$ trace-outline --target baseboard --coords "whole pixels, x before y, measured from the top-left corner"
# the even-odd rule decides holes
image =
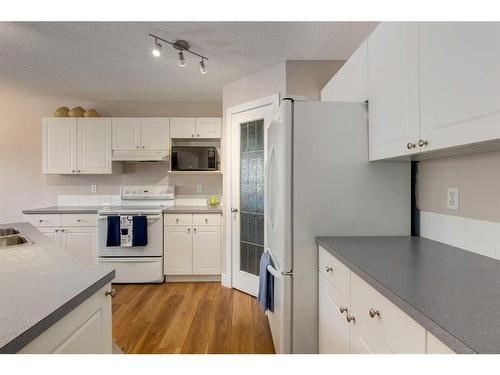
[[[219,275],[165,275],[166,279],[165,282],[216,282],[221,281],[221,276]]]

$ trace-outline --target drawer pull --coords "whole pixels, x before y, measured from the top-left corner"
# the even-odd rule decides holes
[[[348,322],[350,323],[351,321],[355,322],[355,317],[350,315],[349,312],[346,316],[347,323]]]
[[[177,223],[179,223],[179,219],[177,217],[176,222]]]
[[[339,309],[341,314],[343,314],[343,313],[348,311],[348,309],[346,307],[342,306],[341,305]]]
[[[379,310],[376,310],[372,308],[369,309],[369,314],[371,318],[375,318],[373,317],[378,316],[380,317],[380,314]]]
[[[76,219],[76,222],[81,222],[81,219]]]
[[[116,295],[116,291],[113,287],[110,291],[105,291],[105,295],[108,296],[115,297]]]
[[[37,220],[41,223],[45,221],[42,219]]]
[[[330,272],[334,271],[333,270],[333,267],[327,265],[325,268],[327,273]]]
[[[205,223],[207,224],[208,223],[208,219],[206,217],[205,219]]]

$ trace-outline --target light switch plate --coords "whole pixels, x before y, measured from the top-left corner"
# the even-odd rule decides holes
[[[92,186],[91,184],[91,193],[97,193],[97,185],[93,184]]]
[[[448,188],[447,191],[447,208],[449,209],[458,210],[459,206],[459,189],[457,188]]]
[[[197,186],[196,184],[196,188],[198,193],[202,193],[203,191],[203,186],[202,184],[198,184]]]

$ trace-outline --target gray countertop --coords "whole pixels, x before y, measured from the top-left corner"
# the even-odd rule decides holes
[[[12,224],[0,224],[0,228],[11,227],[18,228],[33,244],[0,249],[0,353],[14,353],[18,351],[108,283],[115,277],[115,272],[112,268],[105,266],[84,266],[75,258],[65,252],[47,237],[30,224],[26,223],[14,223]]]
[[[500,261],[437,242],[417,237],[318,237],[317,242],[340,261],[456,352],[461,353],[500,353]]]
[[[103,209],[103,206],[53,206],[49,207],[22,210],[24,214],[97,214],[99,210]],[[223,213],[222,207],[198,206],[187,206],[179,205],[162,209],[164,213]],[[122,208],[125,206],[113,206],[105,208],[118,209]],[[130,208],[130,205],[125,207]]]

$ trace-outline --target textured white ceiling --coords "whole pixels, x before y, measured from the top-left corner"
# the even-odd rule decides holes
[[[222,97],[222,85],[285,60],[319,60],[326,59],[339,60],[347,59],[376,26],[375,22],[151,22],[110,22],[46,23],[34,22],[30,23],[0,23],[0,95],[4,96],[15,91],[35,94],[65,96],[82,99],[124,101],[220,101]],[[177,64],[177,54],[172,47],[164,46],[161,58],[151,56],[152,40],[147,33],[153,33],[166,39],[185,39],[192,45],[192,49],[205,55],[210,59],[207,63],[208,73],[204,75],[199,74],[198,59],[186,53],[187,67],[179,68]]]

